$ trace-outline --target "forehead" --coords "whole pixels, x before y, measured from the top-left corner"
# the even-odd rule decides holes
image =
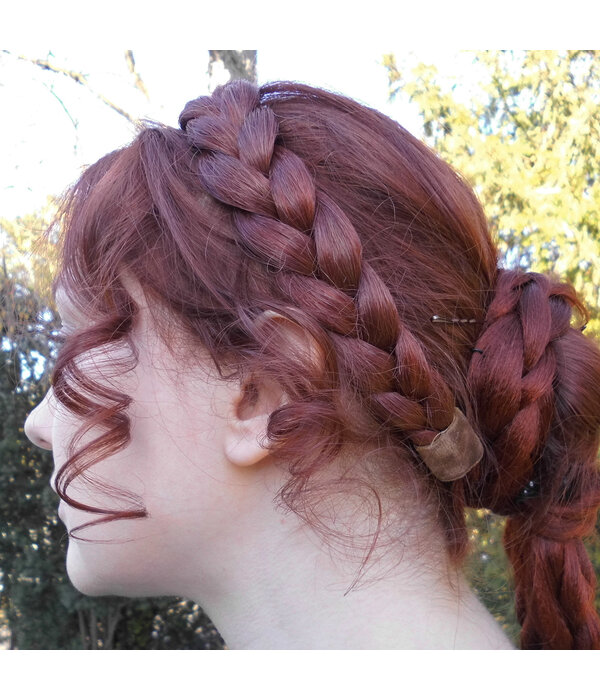
[[[150,307],[145,295],[143,289],[137,280],[129,272],[125,271],[119,274],[119,280],[128,293],[133,299],[141,310]],[[76,301],[71,299],[68,292],[63,285],[59,283],[56,287],[54,296],[55,302],[59,312],[66,311],[72,314],[81,316],[83,312],[80,310],[80,306]]]
[[[136,310],[130,336],[137,342],[148,341],[151,337],[160,334],[161,325],[157,323],[157,316],[163,319],[163,327],[168,327],[171,336],[175,336],[176,326],[172,315],[167,312],[161,313],[160,304],[150,304],[142,287],[136,278],[125,270],[119,274],[119,281],[136,304]],[[86,310],[85,303],[79,297],[74,298],[62,284],[57,284],[54,295],[56,307],[64,323],[80,330],[95,322],[98,311],[93,309]]]
[[[60,286],[56,288],[55,297],[54,295],[56,307],[61,317],[74,317],[79,315],[74,305],[70,300],[68,295],[64,287]]]
[[[190,336],[178,318],[158,301],[150,301],[138,280],[129,271],[121,271],[118,279],[137,306],[130,332],[129,337],[142,357],[149,359],[159,367],[177,372],[186,371],[186,379],[192,388],[196,379],[204,383],[212,377],[215,370],[210,354],[199,342],[197,338]],[[57,309],[64,323],[75,331],[87,327],[93,321],[85,311],[78,308],[63,285],[57,284],[54,296]]]

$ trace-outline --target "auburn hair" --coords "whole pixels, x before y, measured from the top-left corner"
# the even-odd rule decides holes
[[[95,508],[71,499],[66,488],[92,464],[123,448],[129,440],[128,396],[91,380],[76,360],[83,353],[114,342],[127,342],[137,307],[118,277],[126,269],[152,299],[184,328],[192,346],[206,348],[222,378],[267,374],[285,388],[290,401],[270,414],[267,437],[291,471],[280,499],[297,512],[315,474],[347,444],[377,442],[398,448],[398,477],[417,480],[435,500],[450,560],[459,567],[469,549],[464,507],[484,508],[507,517],[504,542],[513,569],[523,648],[600,648],[600,624],[594,605],[596,578],[581,538],[593,532],[600,500],[597,458],[600,432],[600,351],[595,341],[570,324],[574,310],[586,321],[589,315],[572,286],[549,275],[502,268],[481,205],[468,183],[426,146],[391,119],[344,96],[289,81],[258,86],[236,80],[186,104],[177,129],[147,122],[130,145],[107,155],[87,169],[65,197],[61,208],[60,263],[55,283],[94,322],[66,340],[51,375],[56,398],[84,421],[55,483],[60,496],[74,507],[106,515],[104,519],[145,517],[144,503],[123,492],[124,511]],[[455,406],[461,410],[484,445],[483,459],[463,477],[453,482],[440,482],[420,459],[416,447],[427,445],[452,422]],[[323,358],[320,370],[279,342],[271,342],[257,318],[268,309],[283,315],[307,332]],[[74,443],[91,425],[105,429],[102,435],[76,453]],[[434,314],[444,319],[469,319],[470,323],[432,323]]]

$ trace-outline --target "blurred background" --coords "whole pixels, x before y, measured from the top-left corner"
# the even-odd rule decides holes
[[[432,147],[470,181],[482,203],[502,252],[504,266],[555,272],[572,282],[585,300],[592,317],[585,332],[600,338],[600,187],[598,167],[600,144],[600,52],[591,50],[519,51],[433,51],[411,52],[359,49],[342,53],[313,48],[309,51],[167,49],[29,53],[0,51],[0,248],[0,317],[2,324],[0,361],[0,647],[18,649],[222,649],[225,643],[198,604],[175,598],[139,599],[82,597],[69,583],[64,566],[67,537],[56,515],[57,498],[48,485],[53,458],[27,442],[22,427],[26,416],[46,393],[56,352],[54,336],[59,324],[50,291],[55,261],[36,250],[35,242],[51,223],[58,195],[79,176],[83,167],[133,139],[138,120],[150,119],[174,126],[185,102],[239,76],[260,83],[281,79],[303,82],[341,92],[390,116]],[[510,574],[502,546],[503,519],[481,510],[467,515],[473,548],[466,571],[476,592],[517,645],[518,633]],[[595,538],[586,543],[596,570],[600,575],[600,546]]]

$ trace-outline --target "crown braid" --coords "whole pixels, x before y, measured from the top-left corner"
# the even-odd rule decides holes
[[[315,187],[314,178],[301,158],[277,142],[277,120],[271,109],[260,105],[259,89],[249,83],[238,81],[216,89],[211,98],[201,98],[187,104],[179,120],[190,144],[199,151],[198,172],[203,187],[216,199],[235,208],[232,215],[240,244],[249,255],[271,269],[283,274],[280,288],[296,306],[305,308],[331,335],[331,339],[356,388],[360,390],[379,420],[416,445],[428,445],[439,432],[445,430],[453,419],[454,403],[451,391],[439,373],[428,362],[423,345],[401,320],[391,293],[372,266],[362,258],[362,245],[353,224],[336,203],[324,192]]]
[[[180,120],[189,142],[199,152],[198,173],[202,186],[217,200],[233,208],[231,214],[240,245],[250,257],[274,272],[280,295],[327,331],[338,362],[346,371],[353,389],[359,391],[372,415],[401,442],[409,441],[414,448],[428,445],[452,423],[455,401],[447,383],[429,360],[426,348],[401,318],[391,292],[371,264],[363,258],[361,240],[348,216],[325,191],[315,186],[314,178],[304,161],[280,142],[278,119],[268,106],[261,105],[259,88],[238,81],[217,89],[213,96],[188,103]],[[552,451],[552,435],[557,429],[555,386],[560,373],[557,360],[558,342],[569,332],[572,306],[586,313],[573,288],[538,273],[498,270],[494,295],[468,369],[467,385],[488,455],[465,477],[454,484],[435,483],[450,556],[459,561],[467,547],[464,524],[464,506],[481,507],[509,516],[504,542],[515,573],[517,614],[522,626],[522,644],[528,648],[597,648],[600,644],[600,624],[594,608],[595,577],[580,537],[592,530],[600,498],[600,488],[590,452],[587,464],[587,481],[580,477],[580,468],[567,458],[569,439],[558,458]],[[273,434],[290,434],[298,421],[284,415],[276,416]],[[571,481],[570,502],[561,502],[569,469],[579,476]],[[536,499],[523,498],[526,487],[532,488]]]

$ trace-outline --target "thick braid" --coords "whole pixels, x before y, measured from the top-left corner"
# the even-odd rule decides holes
[[[482,334],[477,343],[478,353],[474,353],[468,375],[469,389],[478,408],[480,427],[497,461],[490,466],[476,466],[468,480],[472,487],[471,502],[478,498],[496,513],[510,514],[514,508],[513,497],[532,479],[533,465],[546,439],[553,413],[553,382],[556,371],[556,361],[551,341],[565,333],[569,327],[569,316],[561,315],[550,316],[549,295],[561,293],[561,286],[553,285],[541,274],[499,270],[495,296],[488,311]]]
[[[481,338],[470,366],[468,381],[478,412],[480,428],[490,450],[489,458],[478,465],[466,479],[467,504],[508,515],[504,543],[514,571],[517,615],[522,627],[523,648],[600,648],[600,624],[594,605],[596,578],[581,539],[593,531],[600,502],[600,482],[596,464],[600,418],[597,414],[600,358],[597,349],[569,324],[574,307],[585,317],[586,312],[572,287],[552,280],[542,274],[500,270],[496,295],[489,309]],[[580,383],[591,381],[593,388],[583,392]],[[585,380],[583,367],[590,372]]]
[[[294,305],[305,310],[328,331],[339,361],[349,374],[353,385],[370,404],[375,417],[416,445],[428,445],[439,432],[447,428],[453,419],[454,403],[451,391],[439,373],[429,364],[422,344],[402,321],[390,292],[372,266],[363,260],[361,240],[349,218],[325,192],[316,188],[313,176],[300,158],[277,141],[277,121],[273,112],[260,104],[259,89],[245,82],[234,82],[217,89],[209,99],[204,98],[188,103],[179,121],[190,143],[199,152],[198,173],[203,186],[216,199],[233,207],[232,217],[239,236],[239,243],[249,255],[280,274],[280,288]]]

